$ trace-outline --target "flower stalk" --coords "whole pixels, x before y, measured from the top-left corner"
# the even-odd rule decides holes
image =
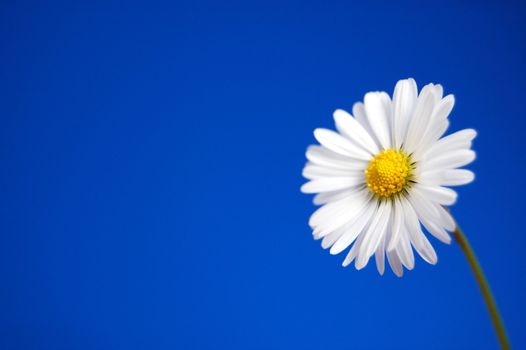
[[[452,234],[464,253],[473,272],[478,285],[480,289],[489,312],[501,346],[502,350],[510,350],[510,344],[506,332],[502,318],[499,312],[498,307],[492,293],[488,282],[473,249],[470,244],[467,238],[457,223],[456,229]]]

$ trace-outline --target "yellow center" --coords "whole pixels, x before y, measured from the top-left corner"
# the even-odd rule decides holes
[[[370,162],[365,172],[366,182],[370,190],[375,194],[383,198],[389,198],[399,193],[407,187],[411,178],[413,169],[410,157],[401,151],[396,150],[391,148],[383,151],[376,155]]]

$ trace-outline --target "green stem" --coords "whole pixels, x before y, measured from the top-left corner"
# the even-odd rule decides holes
[[[453,234],[456,240],[460,246],[468,261],[483,296],[489,312],[499,340],[502,349],[506,350],[510,350],[510,345],[503,322],[496,303],[491,291],[490,287],[478,260],[466,236],[457,224],[457,227]]]

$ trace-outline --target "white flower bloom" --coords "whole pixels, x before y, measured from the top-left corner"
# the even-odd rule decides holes
[[[451,243],[449,232],[455,231],[455,222],[445,207],[456,202],[457,193],[448,187],[466,184],[474,180],[474,173],[460,168],[475,160],[475,154],[470,148],[476,133],[474,129],[466,129],[442,138],[449,124],[448,117],[454,105],[454,95],[443,96],[442,85],[428,84],[418,93],[417,86],[413,78],[397,82],[392,99],[386,92],[370,92],[365,95],[363,103],[359,102],[353,105],[352,115],[339,109],[333,113],[337,132],[325,129],[315,129],[314,136],[321,145],[309,146],[306,153],[308,161],[303,171],[303,176],[310,180],[300,188],[305,193],[317,193],[313,200],[315,204],[322,205],[311,217],[309,221],[315,239],[322,239],[322,248],[330,248],[330,254],[338,254],[353,244],[343,263],[347,267],[354,259],[357,270],[363,268],[374,254],[379,273],[383,275],[385,254],[392,269],[397,276],[403,276],[403,266],[410,270],[414,267],[413,247],[427,263],[436,264],[437,258],[435,251],[422,230],[421,225],[432,235],[444,243]]]

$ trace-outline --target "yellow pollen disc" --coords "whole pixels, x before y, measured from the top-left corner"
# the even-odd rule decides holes
[[[370,162],[365,172],[366,182],[370,190],[375,194],[383,198],[388,198],[397,194],[407,187],[412,174],[412,169],[411,160],[409,156],[402,152],[391,148],[383,151],[376,155]]]

